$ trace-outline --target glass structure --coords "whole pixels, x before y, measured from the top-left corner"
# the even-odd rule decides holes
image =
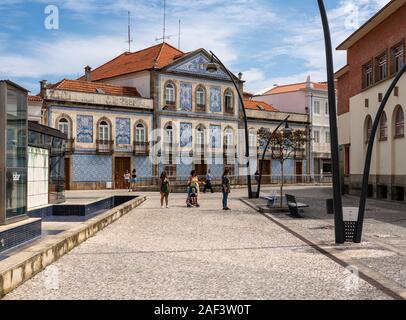
[[[27,128],[28,124],[27,119],[27,91],[15,84],[9,81],[0,81],[0,152],[1,156],[0,165],[0,174],[1,180],[0,197],[1,201],[0,210],[0,225],[25,216],[27,211]]]
[[[48,200],[49,204],[61,203],[65,201],[65,175],[64,160],[66,135],[58,130],[35,123],[29,121],[28,126],[28,146],[48,150],[49,158],[49,193]]]

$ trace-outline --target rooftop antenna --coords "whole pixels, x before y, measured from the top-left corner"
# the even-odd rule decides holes
[[[166,35],[166,0],[164,0],[164,11],[163,28],[163,34],[161,38],[155,38],[155,41],[158,41],[162,40],[162,42],[165,42],[165,40],[169,39],[175,36],[176,35]]]
[[[133,39],[131,37],[131,13],[132,12],[128,11],[128,40],[129,52],[131,52],[131,42],[133,42]]]
[[[180,51],[181,39],[181,21],[179,18],[179,24],[178,39],[178,48]]]
[[[166,34],[166,0],[164,0],[164,12],[163,27],[163,42],[165,42]]]

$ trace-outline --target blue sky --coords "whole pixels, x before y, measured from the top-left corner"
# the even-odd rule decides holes
[[[54,82],[64,78],[75,78],[83,73],[84,66],[89,65],[94,68],[127,50],[127,10],[132,12],[133,51],[157,44],[156,37],[162,37],[163,13],[163,0],[6,0],[0,2],[0,78],[16,81],[36,94],[39,86],[37,82],[43,79]],[[175,36],[178,32],[178,19],[182,20],[181,50],[189,51],[202,47],[215,52],[234,73],[243,72],[247,90],[256,93],[278,84],[305,81],[308,74],[316,81],[325,81],[324,42],[316,0],[167,0],[167,34]],[[335,47],[362,24],[390,0],[325,0],[328,11]],[[56,5],[59,10],[59,30],[46,30],[44,23],[47,16],[44,12],[47,5]],[[337,69],[345,64],[345,53],[335,52],[335,63]],[[177,35],[167,41],[177,47]]]

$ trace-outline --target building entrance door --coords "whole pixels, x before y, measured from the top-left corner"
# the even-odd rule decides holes
[[[194,167],[198,176],[205,176],[207,172],[207,164],[205,164],[203,159],[199,162],[201,163],[195,163]]]
[[[303,183],[303,163],[301,162],[296,162],[296,183]]]
[[[124,176],[126,172],[127,171],[131,173],[131,158],[125,157],[116,157],[114,162],[115,166],[114,167],[115,175],[114,177],[115,189],[125,189],[129,187],[125,184],[124,177]]]
[[[262,184],[270,184],[271,182],[271,160],[264,160],[263,164],[262,179]],[[260,170],[262,161],[261,159],[259,162],[258,172]]]
[[[70,158],[64,158],[64,162],[65,180],[65,190],[70,190],[71,172]]]

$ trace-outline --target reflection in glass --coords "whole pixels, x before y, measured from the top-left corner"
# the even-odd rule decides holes
[[[27,196],[26,194],[27,178],[27,117],[26,94],[12,89],[7,89],[7,96],[6,110],[7,118],[7,140],[6,169],[6,217],[10,218],[21,215],[26,213],[27,205]]]

